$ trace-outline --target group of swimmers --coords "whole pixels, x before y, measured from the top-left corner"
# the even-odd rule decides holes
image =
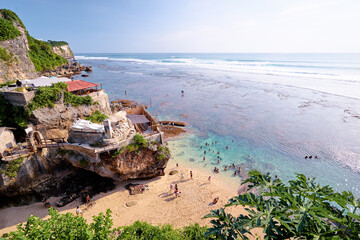
[[[235,170],[236,168],[236,165],[233,163],[232,165],[226,166],[224,167],[224,171],[228,171],[227,170],[232,168],[232,166]],[[240,175],[241,169],[241,168],[239,165],[238,170],[237,172],[236,169],[233,174],[235,176],[237,176],[239,173]],[[220,170],[216,167],[214,167],[214,172],[219,173]]]

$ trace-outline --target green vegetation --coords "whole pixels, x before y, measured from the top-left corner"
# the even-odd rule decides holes
[[[162,160],[166,157],[165,154],[161,154],[157,156],[157,158],[158,160]]]
[[[115,158],[120,155],[124,153],[124,147],[123,147],[119,150],[117,150],[113,153],[112,158]]]
[[[6,9],[0,9],[0,11],[3,16],[3,18],[11,22],[17,21],[24,29],[25,27],[23,23],[19,17],[18,18],[17,14],[10,10]]]
[[[67,45],[69,44],[65,41],[58,41],[48,40],[47,43],[48,43],[52,46],[55,47],[56,46],[60,46]]]
[[[37,71],[39,71],[50,70],[65,64],[68,63],[66,59],[58,55],[53,52],[51,47],[52,47],[49,43],[39,40],[36,39],[27,34],[27,36],[29,44],[29,49],[30,47],[29,54],[31,59],[34,64],[36,72]]]
[[[135,144],[139,147],[147,147],[149,142],[150,141],[148,141],[144,138],[145,137],[139,134],[135,134],[134,138],[133,139]]]
[[[14,81],[7,81],[7,82],[0,84],[0,88],[4,87],[5,86],[9,86],[14,83],[16,82]]]
[[[297,174],[296,180],[290,180],[288,186],[284,185],[280,179],[272,179],[268,173],[264,175],[254,169],[249,172],[249,179],[245,180],[242,184],[249,184],[248,189],[256,189],[257,194],[249,193],[240,195],[229,200],[229,203],[225,207],[241,205],[246,207],[247,215],[233,216],[225,212],[224,208],[217,210],[213,210],[204,218],[212,218],[211,222],[213,226],[207,230],[207,235],[215,235],[223,239],[247,239],[246,234],[251,234],[250,231],[255,228],[262,228],[266,239],[360,239],[360,217],[359,212],[360,204],[359,200],[349,191],[338,193],[328,186],[323,187],[316,183],[314,178],[308,178],[302,174]]]
[[[95,112],[90,115],[91,116],[86,117],[86,120],[90,120],[93,123],[102,123],[106,118],[107,120],[108,116],[97,110]]]
[[[162,152],[168,154],[170,153],[169,148],[165,146],[160,145],[159,147],[158,145],[158,152]]]
[[[19,158],[15,160],[4,164],[2,169],[1,172],[1,173],[6,175],[10,178],[12,179],[16,177],[19,170],[22,165],[24,158],[23,157],[19,157]]]
[[[138,150],[139,146],[137,144],[133,143],[130,144],[125,147],[125,148],[127,151],[128,152],[132,152]]]
[[[89,159],[83,158],[79,161],[80,166],[86,168],[84,167],[88,167]]]
[[[170,240],[200,240],[215,239],[211,237],[205,237],[204,234],[206,230],[206,227],[201,227],[197,224],[187,226],[181,229],[174,229],[171,225],[153,226],[145,222],[141,222],[137,221],[133,224],[128,226],[113,228],[113,222],[111,218],[111,211],[108,209],[105,214],[101,213],[96,216],[93,216],[93,222],[89,224],[86,221],[82,216],[75,216],[71,213],[62,214],[50,207],[49,212],[50,218],[44,220],[34,216],[29,217],[26,223],[22,224],[19,224],[17,230],[1,236],[6,239],[27,239],[31,240],[60,239],[94,239],[105,240],[109,239],[128,240],[143,240],[147,239]]]
[[[12,63],[14,59],[13,60],[14,54],[11,52],[7,52],[9,51],[5,48],[0,47],[0,59],[6,62],[6,63],[10,64]]]
[[[4,40],[14,39],[22,34],[21,33],[17,28],[16,28],[12,22],[3,18],[0,18],[0,41],[6,41]]]
[[[68,152],[66,151],[68,150],[59,148],[55,150],[57,151],[57,153],[62,156],[63,156]]]
[[[29,116],[26,112],[23,107],[18,107],[11,104],[4,98],[2,94],[0,94],[0,127],[3,126],[19,128],[25,128],[28,124],[28,120]]]
[[[52,84],[52,86],[40,87],[39,88],[31,102],[27,106],[29,114],[33,111],[40,108],[47,107],[53,108],[56,101],[59,101],[62,94],[64,97],[64,102],[73,106],[86,105],[92,105],[92,99],[90,96],[82,97],[78,96],[66,91],[67,87],[67,84],[63,82]]]

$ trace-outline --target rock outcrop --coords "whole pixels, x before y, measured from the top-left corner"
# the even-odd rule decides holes
[[[49,77],[53,76],[60,77],[72,77],[70,76],[81,74],[82,71],[88,71],[86,72],[92,71],[92,70],[91,66],[84,66],[77,62],[69,61],[68,63],[55,69],[43,71],[39,73],[40,76],[44,76]]]
[[[14,39],[4,40],[6,41],[0,41],[0,47],[5,50],[10,58],[6,61],[0,59],[0,83],[19,78],[20,79],[33,78],[37,77],[37,73],[36,73],[34,65],[31,60],[28,52],[29,48],[28,40],[26,35],[26,31],[18,22],[14,22],[15,26],[21,31],[21,35]],[[1,14],[0,12],[0,17],[2,17]]]
[[[74,59],[74,55],[72,51],[68,45],[62,45],[60,46],[56,46],[52,47],[53,52],[64,58],[69,60],[73,60]]]
[[[88,158],[88,156],[75,151],[65,151],[63,157],[65,159],[70,162],[73,166],[94,172],[103,177],[111,178],[118,181],[122,181],[132,179],[141,179],[164,175],[164,170],[170,157],[170,153],[163,147],[155,147],[151,146],[138,149],[130,152],[124,149],[124,153],[117,155],[119,156],[114,157],[114,151],[102,153],[98,162]]]

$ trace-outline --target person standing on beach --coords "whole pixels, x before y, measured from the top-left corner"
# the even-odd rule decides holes
[[[211,176],[209,176],[208,179],[209,183],[211,183]]]
[[[193,175],[191,170],[190,172],[190,176],[192,180],[193,179]]]
[[[80,208],[78,207],[80,206],[77,206],[76,211],[76,215],[78,215],[82,216],[82,212]]]
[[[171,192],[173,188],[173,184],[171,182],[170,186],[170,190]]]

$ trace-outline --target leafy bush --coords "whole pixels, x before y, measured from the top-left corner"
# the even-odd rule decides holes
[[[145,137],[139,134],[135,134],[134,138],[133,139],[135,143],[136,144],[140,147],[146,147],[148,145],[148,141],[144,138]]]
[[[161,154],[157,156],[158,161],[159,160],[163,160],[165,157],[165,155],[163,154]]]
[[[19,158],[13,161],[7,163],[3,165],[3,170],[2,168],[1,172],[6,175],[10,178],[12,179],[16,177],[19,170],[22,165],[24,158],[23,157],[19,157]]]
[[[43,220],[38,217],[32,216],[28,218],[26,224],[19,224],[17,230],[6,235],[7,239],[72,239],[111,239],[110,235],[112,226],[113,224],[111,218],[111,212],[108,208],[106,214],[101,213],[97,216],[93,216],[93,223],[87,224],[86,220],[81,216],[75,216],[71,213],[61,214],[56,210],[50,208],[49,211],[50,218]]]
[[[133,143],[130,144],[125,147],[125,148],[127,151],[128,152],[132,152],[138,149],[139,147],[137,144]]]
[[[223,239],[248,239],[245,234],[251,234],[250,231],[255,228],[262,228],[265,235],[265,239],[360,239],[360,217],[359,213],[360,201],[349,191],[338,193],[328,186],[323,187],[316,183],[314,178],[308,178],[302,174],[297,174],[296,180],[290,180],[288,186],[284,185],[280,179],[272,179],[268,173],[263,175],[258,171],[252,169],[249,173],[249,179],[245,180],[242,184],[248,184],[249,189],[256,188],[258,194],[248,193],[240,195],[229,200],[229,203],[225,207],[240,205],[244,206],[248,214],[236,217],[225,212],[224,208],[217,210],[213,210],[204,218],[213,218],[210,222],[214,225],[207,230],[207,234],[215,235]],[[340,207],[334,207],[334,204]]]
[[[12,22],[3,18],[0,18],[0,41],[6,41],[4,40],[14,39],[22,34],[21,33],[17,28],[16,28]]]
[[[0,92],[0,127],[3,126],[19,128],[23,128],[27,127],[28,123],[28,117],[29,117],[24,108],[19,106],[14,106],[7,101]]]
[[[35,216],[32,216],[28,218],[26,223],[20,224],[18,225],[17,230],[1,236],[6,239],[40,239],[97,239],[101,240],[112,239],[124,240],[122,239],[135,240],[155,239],[162,240],[202,240],[215,239],[211,236],[204,236],[207,227],[201,227],[197,224],[187,226],[182,229],[174,229],[171,225],[153,226],[145,222],[136,221],[131,225],[112,229],[113,223],[111,216],[111,210],[108,209],[105,214],[100,212],[97,216],[93,216],[93,222],[89,224],[86,221],[82,216],[75,216],[71,213],[62,214],[50,207],[49,212],[50,217],[45,220]]]
[[[106,118],[107,120],[108,116],[97,110],[95,112],[90,115],[91,116],[86,117],[86,120],[90,120],[93,123],[102,123]]]
[[[36,72],[37,71],[39,71],[50,70],[63,65],[67,63],[68,61],[64,58],[56,54],[52,51],[52,47],[49,43],[39,40],[36,39],[27,34],[28,41],[30,50],[29,49],[29,54],[31,59],[34,64]]]
[[[0,84],[0,88],[4,87],[5,86],[9,86],[14,83],[16,82],[14,81],[8,81],[4,83],[2,83]]]
[[[65,41],[58,41],[48,40],[47,43],[48,43],[52,46],[55,47],[56,46],[60,46],[67,45],[69,44]]]
[[[23,23],[19,17],[18,18],[17,14],[12,11],[8,9],[0,9],[0,11],[3,16],[3,18],[11,22],[17,21],[24,29],[25,27]]]
[[[112,158],[115,158],[120,155],[124,153],[124,147],[123,147],[119,150],[117,150],[113,153]]]
[[[54,107],[55,102],[57,102],[62,94],[64,95],[64,102],[73,106],[86,105],[92,105],[92,99],[90,96],[82,97],[78,96],[66,91],[67,87],[67,84],[63,82],[58,83],[52,84],[52,86],[41,87],[36,91],[35,96],[32,100],[27,106],[29,113],[37,109],[45,107],[50,107],[50,108]]]
[[[159,147],[158,145],[158,152],[162,152],[168,154],[169,154],[169,148],[165,146],[160,145]]]

